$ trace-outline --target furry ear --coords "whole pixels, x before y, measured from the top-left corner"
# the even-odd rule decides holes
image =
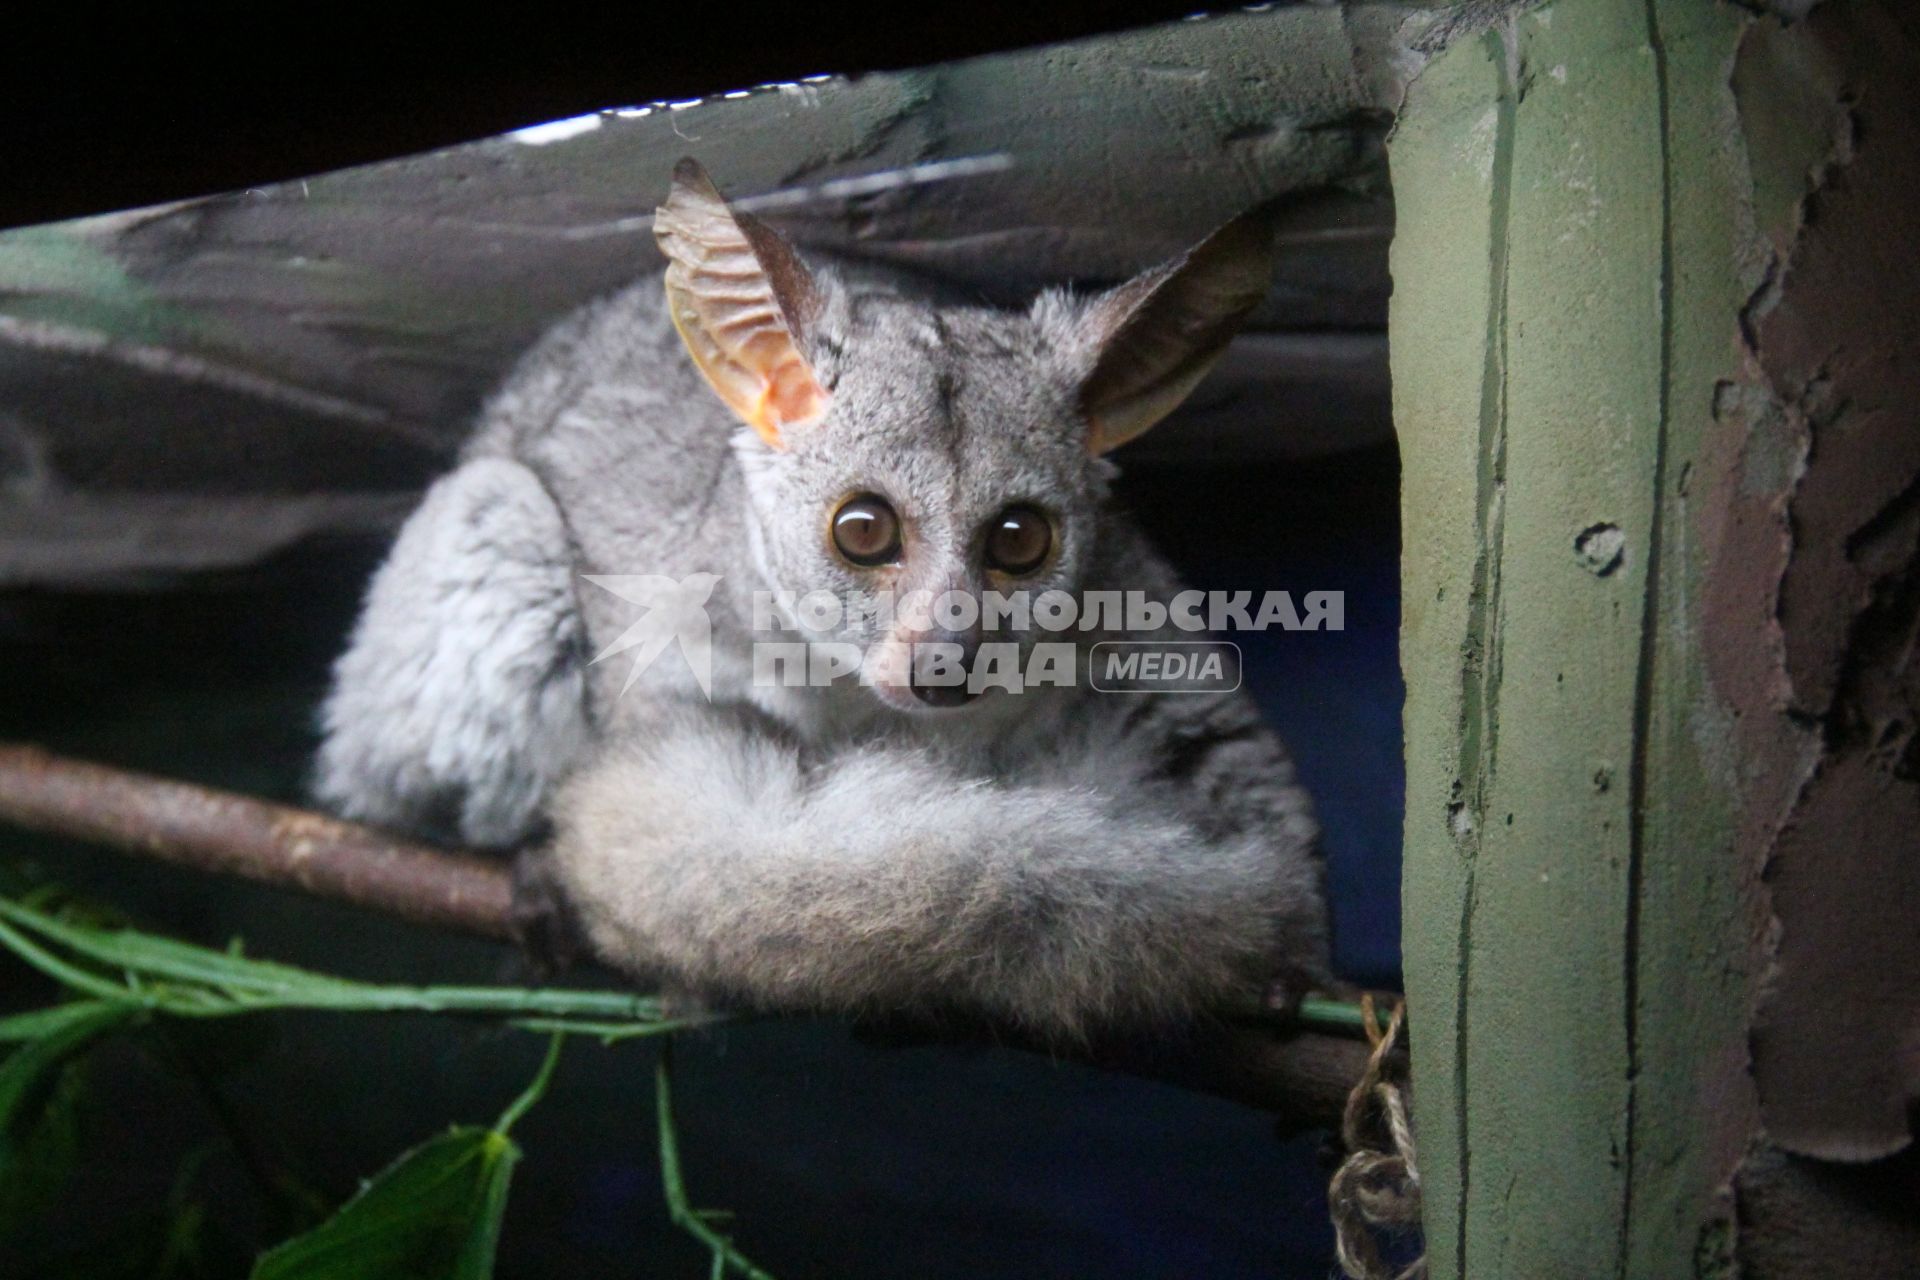
[[[1090,427],[1088,452],[1100,455],[1140,435],[1179,405],[1218,359],[1246,314],[1265,297],[1271,274],[1271,233],[1264,221],[1245,214],[1214,232],[1183,256],[1134,278],[1092,300],[1082,321],[1082,332],[1095,353],[1092,370],[1081,387],[1081,406]]]
[[[669,198],[656,212],[653,232],[669,263],[664,283],[670,314],[695,363],[723,401],[770,446],[782,449],[785,428],[814,419],[825,411],[828,398],[799,347],[820,306],[819,292],[805,265],[782,236],[750,215],[732,212],[697,161],[685,157],[675,168]]]

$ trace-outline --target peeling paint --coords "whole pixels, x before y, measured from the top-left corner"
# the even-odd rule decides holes
[[[1830,5],[1796,28],[1756,25],[1743,45],[1733,81],[1748,136],[1775,149],[1753,167],[1753,202],[1772,262],[1742,317],[1743,374],[1715,396],[1737,489],[1711,620],[1718,637],[1749,628],[1756,609],[1770,618],[1768,645],[1718,646],[1715,678],[1735,707],[1751,834],[1774,916],[1761,957],[1770,967],[1754,1037],[1754,1072],[1769,1138],[1797,1153],[1847,1161],[1883,1157],[1912,1143],[1909,1108],[1920,1095],[1920,981],[1912,935],[1920,900],[1911,836],[1920,828],[1920,784],[1911,761],[1920,694],[1912,679],[1920,614],[1920,384],[1910,360],[1920,338],[1911,250],[1894,246],[1911,227],[1909,194],[1920,177],[1920,118],[1904,90],[1920,66],[1920,51],[1879,5]]]

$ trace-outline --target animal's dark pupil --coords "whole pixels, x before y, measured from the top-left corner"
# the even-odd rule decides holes
[[[1010,572],[1025,572],[1037,566],[1045,557],[1050,547],[1051,537],[1050,527],[1044,517],[1035,511],[1015,510],[1005,513],[989,539],[988,554],[994,567]]]

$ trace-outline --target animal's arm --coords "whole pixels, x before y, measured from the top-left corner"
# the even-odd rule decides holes
[[[406,524],[371,586],[350,646],[335,666],[333,690],[325,705],[315,791],[329,805],[356,819],[486,846],[510,846],[528,837],[552,781],[572,762],[586,740],[582,627],[575,598],[568,537],[560,514],[534,473],[510,459],[479,457],[438,481]]]
[[[1279,827],[1210,832],[1147,788],[967,776],[929,754],[879,744],[814,762],[756,712],[698,706],[663,715],[646,737],[615,746],[560,788],[547,867],[598,955],[640,977],[715,998],[766,1007],[858,1012],[961,1009],[1050,1035],[1074,1037],[1098,1027],[1176,1020],[1229,997],[1256,998],[1277,970],[1319,970],[1324,952],[1320,879],[1310,834]]]

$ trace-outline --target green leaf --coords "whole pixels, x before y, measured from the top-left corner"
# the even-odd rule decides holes
[[[60,1201],[78,1164],[81,1144],[80,1105],[85,1092],[85,1059],[77,1058],[63,1064],[50,1075],[39,1106],[8,1132],[0,1133],[0,1242],[14,1242],[47,1210]]]
[[[253,1280],[482,1280],[491,1277],[511,1171],[521,1151],[506,1135],[480,1127],[458,1127],[415,1148],[370,1182],[326,1223],[261,1255],[251,1274]]]
[[[61,1192],[74,1166],[78,1148],[77,1116],[82,1084],[78,1055],[98,1038],[130,1022],[142,1012],[136,1005],[87,1000],[67,1003],[0,1019],[0,1041],[19,1044],[0,1063],[0,1235],[12,1235],[19,1225]]]
[[[39,1041],[60,1033],[75,1023],[88,1022],[104,1007],[127,1010],[129,1014],[138,1010],[135,1006],[112,1001],[81,1000],[63,1003],[0,1018],[0,1043],[22,1043]]]
[[[463,1126],[413,1149],[366,1186],[326,1223],[261,1255],[252,1272],[253,1280],[393,1280],[417,1277],[421,1280],[487,1280],[491,1276],[512,1167],[521,1155],[507,1131],[547,1092],[566,1037],[556,1032],[533,1080],[507,1107],[493,1129]]]
[[[137,1005],[106,1000],[81,1000],[0,1020],[0,1040],[19,1040],[22,1045],[0,1061],[0,1135],[10,1132],[23,1121],[43,1092],[54,1070],[101,1035],[125,1025],[143,1012]]]

